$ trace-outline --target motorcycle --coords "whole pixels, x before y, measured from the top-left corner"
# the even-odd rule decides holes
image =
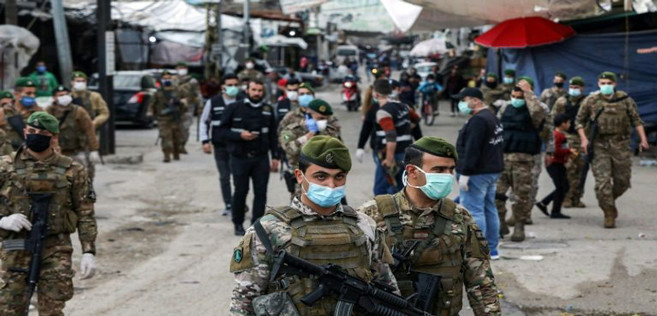
[[[346,106],[348,111],[357,111],[361,104],[360,96],[360,92],[357,84],[358,80],[355,76],[350,75],[346,76],[343,82],[342,98],[343,102]]]

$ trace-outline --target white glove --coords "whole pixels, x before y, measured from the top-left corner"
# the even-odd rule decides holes
[[[93,254],[89,253],[84,253],[81,259],[80,268],[81,274],[81,279],[88,279],[94,276],[96,269],[95,258]]]
[[[89,155],[89,161],[92,163],[97,164],[101,162],[100,156],[98,152],[99,151],[91,151]]]
[[[24,214],[14,214],[0,218],[0,228],[6,230],[17,232],[21,231],[22,229],[31,230],[32,224],[27,218]]]
[[[460,190],[464,191],[468,191],[469,189],[468,184],[470,177],[468,176],[461,175],[459,178],[459,186]]]
[[[365,153],[364,149],[359,148],[356,152],[356,156],[357,160],[361,163],[363,162],[363,157]]]

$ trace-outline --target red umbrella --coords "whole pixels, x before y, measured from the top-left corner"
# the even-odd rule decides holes
[[[571,27],[559,24],[542,17],[526,17],[507,20],[498,24],[488,31],[475,39],[475,42],[486,47],[505,48],[521,48],[533,46],[537,46],[560,42],[576,34]]]

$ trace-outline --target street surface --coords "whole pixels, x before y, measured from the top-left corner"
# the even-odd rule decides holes
[[[99,229],[97,262],[100,270],[94,279],[82,281],[75,277],[75,296],[67,305],[66,314],[74,316],[91,315],[227,315],[234,278],[228,271],[229,261],[239,238],[233,235],[233,227],[229,217],[222,217],[219,211],[223,206],[218,183],[218,175],[212,155],[202,153],[200,144],[192,139],[182,160],[164,165],[159,147],[154,146],[157,130],[123,129],[117,131],[117,156],[143,155],[143,164],[109,164],[98,167],[95,186],[98,197],[96,208]],[[536,209],[531,213],[535,224],[526,228],[530,238],[522,243],[512,243],[506,239],[501,246],[502,260],[493,262],[494,273],[503,297],[504,315],[657,315],[657,218],[654,214],[657,197],[655,190],[657,168],[639,167],[636,160],[633,167],[632,189],[619,200],[618,229],[608,230],[602,228],[603,213],[596,206],[592,176],[588,179],[584,202],[589,206],[585,209],[564,209],[572,220],[550,220]],[[354,208],[371,198],[374,166],[371,157],[366,155],[364,163],[355,162],[347,183],[347,199]],[[354,154],[361,120],[358,112],[348,112],[339,103],[339,85],[330,85],[317,94],[333,105],[342,126],[342,138]],[[443,137],[454,143],[465,117],[450,118],[447,102],[440,106],[442,112],[432,127],[423,127],[424,134]],[[277,174],[271,174],[267,205],[281,205],[290,201],[284,183]],[[554,188],[544,171],[540,180],[539,196],[543,196]],[[79,244],[74,256],[76,270],[80,257]],[[466,307],[461,315],[473,315]],[[457,186],[450,197],[456,197]]]

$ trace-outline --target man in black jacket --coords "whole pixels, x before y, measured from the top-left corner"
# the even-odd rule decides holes
[[[504,170],[502,125],[495,115],[483,101],[483,94],[478,88],[465,88],[455,97],[460,100],[459,105],[459,112],[471,116],[459,133],[457,144],[457,150],[459,158],[457,165],[457,171],[459,175],[460,201],[463,206],[468,209],[486,238],[490,247],[492,260],[499,259],[497,247],[499,239],[499,218],[497,209],[495,204],[496,186],[500,173]]]
[[[269,176],[270,171],[274,172],[278,170],[279,162],[279,152],[276,132],[277,126],[274,110],[264,99],[264,85],[262,81],[256,80],[250,80],[248,85],[247,98],[233,103],[226,108],[220,120],[218,137],[226,141],[231,163],[231,170],[235,190],[233,195],[232,212],[232,218],[235,228],[235,235],[244,235],[243,225],[246,199],[249,188],[249,180],[253,178],[254,195],[252,223],[264,214]],[[270,164],[268,152],[270,152],[272,160]]]

